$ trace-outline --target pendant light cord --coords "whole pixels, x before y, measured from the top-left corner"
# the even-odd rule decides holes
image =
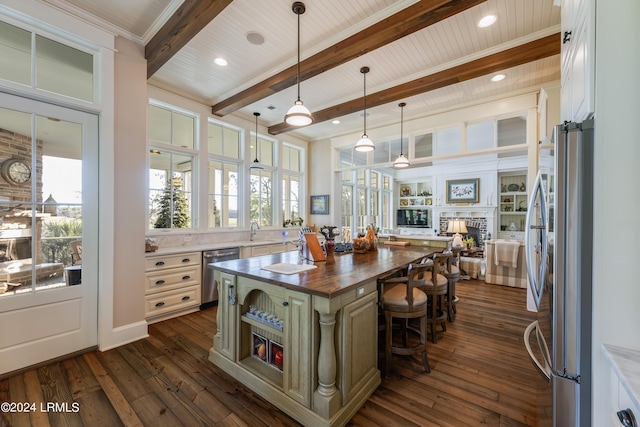
[[[400,155],[402,156],[403,154],[403,114],[404,106],[405,105],[401,104],[401,131],[400,135],[401,151]]]
[[[297,21],[297,27],[298,25],[297,32],[297,86],[297,100],[300,101],[300,13],[298,13],[297,16],[298,20]]]
[[[366,75],[368,71],[369,70],[367,70],[363,72],[364,76],[364,98],[363,96],[364,102],[364,135],[366,135],[366,119],[367,115],[366,110]]]

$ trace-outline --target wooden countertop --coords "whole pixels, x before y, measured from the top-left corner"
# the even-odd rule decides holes
[[[231,260],[208,264],[217,270],[266,282],[298,291],[329,298],[337,296],[365,283],[384,277],[402,268],[410,263],[437,252],[441,252],[444,248],[432,247],[387,247],[380,245],[377,251],[372,251],[362,254],[350,253],[338,255],[328,256],[326,261],[314,263],[306,260],[299,263],[304,264],[315,264],[317,268],[299,273],[289,275],[263,270],[262,267],[278,263],[287,263],[298,264],[298,253],[295,251],[236,260]]]

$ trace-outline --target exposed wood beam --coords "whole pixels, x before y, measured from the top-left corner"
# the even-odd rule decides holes
[[[304,60],[300,64],[300,81],[306,80],[383,46],[479,4],[483,3],[487,0],[422,0],[397,13]],[[212,113],[219,116],[224,116],[294,85],[297,83],[297,64],[296,64],[263,81],[228,98],[219,102],[212,107]]]
[[[147,61],[147,78],[149,78],[183,47],[234,0],[185,0],[182,4],[163,26],[145,46],[145,57]]]
[[[447,86],[506,69],[554,55],[559,54],[561,46],[560,33],[556,33],[516,47],[512,48],[429,75],[371,94],[367,94],[367,108],[375,107]],[[318,123],[363,110],[364,99],[361,97],[356,99],[312,113],[314,118],[314,123]],[[268,127],[269,134],[276,135],[300,128],[284,122]]]

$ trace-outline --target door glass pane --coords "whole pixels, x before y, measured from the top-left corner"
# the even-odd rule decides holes
[[[67,122],[45,117],[36,116],[36,157],[42,159],[41,175],[36,174],[36,202],[35,225],[36,235],[34,251],[36,255],[36,277],[37,289],[44,289],[60,285],[81,285],[82,251],[82,194],[82,128],[80,124]],[[64,267],[64,278],[58,273]]]
[[[41,89],[87,101],[93,101],[93,55],[65,45],[41,36],[36,35],[36,86]]]
[[[2,192],[0,231],[0,282],[10,283],[3,296],[27,293],[34,291],[81,284],[82,221],[82,128],[80,124],[8,110],[0,109],[2,120],[0,135],[0,155],[4,158],[0,188]],[[36,132],[35,144],[30,136],[34,128]]]
[[[31,34],[30,32],[0,21],[0,78],[26,85],[31,85]]]

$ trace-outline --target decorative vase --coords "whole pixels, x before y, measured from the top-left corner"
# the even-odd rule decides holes
[[[332,255],[334,254],[335,248],[335,242],[333,239],[329,239],[325,241],[325,246],[326,254],[327,256]]]

